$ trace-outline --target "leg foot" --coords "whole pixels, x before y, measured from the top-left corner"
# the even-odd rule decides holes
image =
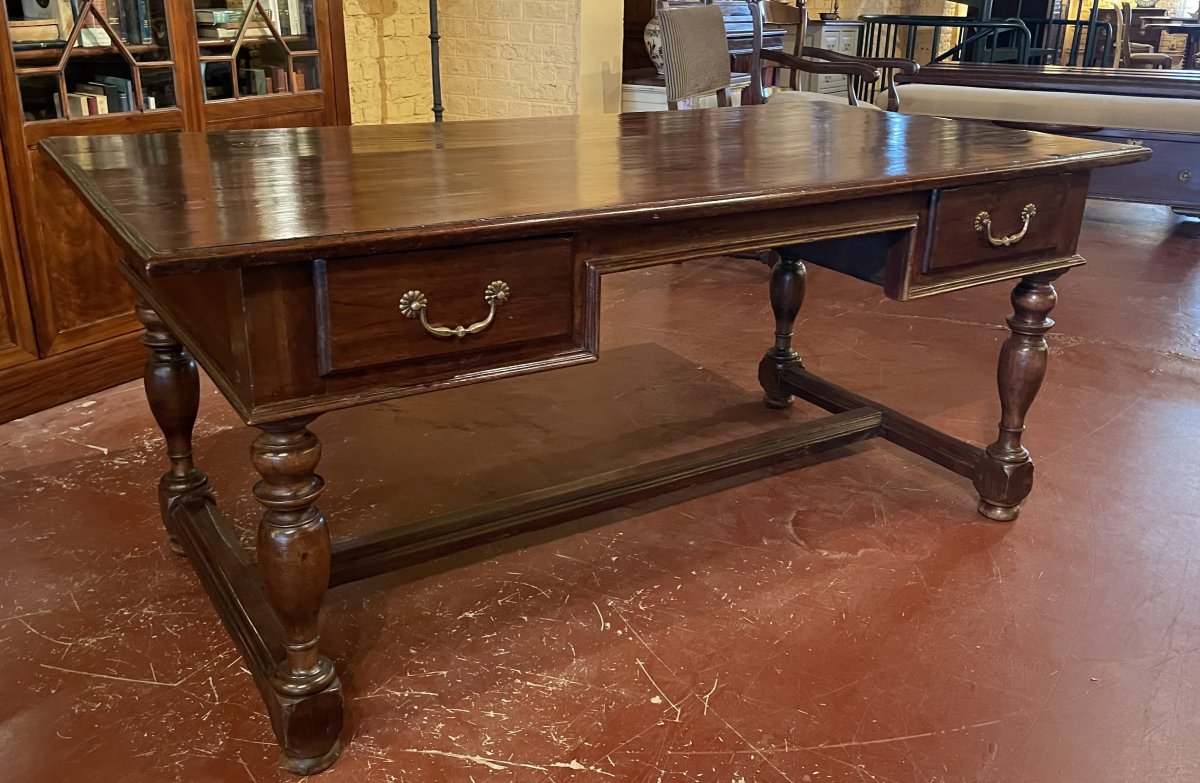
[[[184,552],[177,538],[170,530],[170,508],[175,501],[188,494],[209,491],[207,476],[193,465],[192,434],[199,403],[199,378],[195,362],[148,303],[141,301],[136,306],[136,314],[146,330],[141,340],[151,351],[145,366],[144,383],[148,402],[155,419],[166,440],[170,468],[161,478],[157,489],[161,516],[168,533],[170,548],[181,556]]]
[[[343,717],[343,703],[340,683],[332,662],[318,651],[320,608],[329,582],[331,563],[331,544],[325,520],[315,504],[325,485],[315,471],[321,455],[320,440],[307,428],[310,418],[263,425],[252,447],[253,462],[262,479],[254,487],[255,498],[265,509],[257,536],[257,560],[265,593],[282,626],[285,657],[279,661],[270,682],[274,693],[267,696],[275,730],[289,769],[307,775],[325,768],[336,758]]]
[[[764,401],[768,408],[780,409],[788,407],[792,404],[792,396],[781,389],[778,379],[780,371],[791,366],[803,366],[800,357],[791,346],[794,323],[802,305],[806,286],[806,270],[804,264],[797,259],[786,259],[778,256],[771,271],[770,286],[770,300],[776,323],[775,345],[766,352],[759,365],[759,380],[764,392]]]
[[[997,440],[988,446],[976,469],[974,485],[981,498],[978,510],[985,517],[999,521],[1011,521],[1018,516],[1021,504],[1032,490],[1034,466],[1029,454],[1021,442],[1026,415],[1044,379],[1048,353],[1045,335],[1055,323],[1048,317],[1056,302],[1056,292],[1052,284],[1062,271],[1033,275],[1022,279],[1011,293],[1014,312],[1006,321],[1012,333],[1002,347],[997,374],[1002,413]]]

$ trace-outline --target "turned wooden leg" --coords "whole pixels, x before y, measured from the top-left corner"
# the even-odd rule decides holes
[[[806,284],[806,268],[800,260],[778,257],[772,268],[770,283],[770,300],[776,323],[775,345],[766,352],[759,366],[759,380],[764,392],[764,400],[767,406],[773,408],[786,408],[792,403],[792,397],[781,389],[778,379],[781,371],[790,366],[803,366],[800,357],[791,346],[794,323],[803,302]]]
[[[1052,282],[1064,272],[1058,271],[1029,276],[1022,279],[1012,291],[1013,314],[1006,319],[1012,333],[1001,349],[997,376],[1002,413],[997,440],[988,447],[976,470],[974,485],[980,495],[979,512],[990,519],[1001,521],[1013,520],[1018,516],[1020,505],[1032,489],[1034,465],[1028,452],[1021,442],[1026,415],[1044,379],[1048,352],[1045,335],[1055,323],[1048,317],[1056,302],[1056,293]]]
[[[252,491],[264,511],[257,537],[257,561],[266,596],[281,622],[285,654],[272,677],[276,703],[273,713],[276,734],[284,753],[284,767],[297,774],[312,774],[329,767],[340,752],[339,736],[342,726],[342,690],[332,663],[318,651],[320,608],[329,583],[332,547],[324,518],[315,505],[325,483],[315,472],[321,455],[321,443],[307,427],[312,417],[259,426],[261,432],[251,447],[253,463],[261,478]]]
[[[184,495],[208,491],[208,477],[193,464],[192,435],[199,404],[199,378],[195,362],[147,302],[140,300],[136,306],[136,313],[146,331],[141,340],[151,351],[144,369],[144,386],[151,411],[166,440],[170,469],[161,477],[158,488],[159,505],[164,525],[167,529],[171,549],[183,555],[183,549],[170,527],[169,515],[172,504]]]

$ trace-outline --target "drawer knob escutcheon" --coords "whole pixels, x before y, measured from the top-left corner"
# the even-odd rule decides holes
[[[484,299],[490,308],[487,316],[482,320],[467,326],[448,327],[430,324],[427,319],[428,300],[425,294],[418,290],[410,290],[401,297],[399,308],[404,316],[410,319],[419,319],[422,326],[431,335],[443,338],[460,338],[482,332],[492,324],[497,308],[508,300],[511,290],[508,284],[501,280],[490,282],[484,291]]]
[[[1037,212],[1036,207],[1032,202],[1024,206],[1021,212],[1023,223],[1021,230],[1015,234],[998,238],[994,237],[991,232],[991,217],[988,211],[981,211],[975,218],[975,230],[984,234],[989,244],[995,247],[1007,247],[1015,244],[1024,238]]]

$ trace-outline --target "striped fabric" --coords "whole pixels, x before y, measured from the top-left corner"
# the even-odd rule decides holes
[[[693,7],[660,8],[658,12],[664,51],[667,100],[673,102],[710,94],[730,87],[731,79],[729,56],[725,25],[721,9],[715,5],[702,5]]]

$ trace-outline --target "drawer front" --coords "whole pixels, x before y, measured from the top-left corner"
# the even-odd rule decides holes
[[[1091,193],[1095,197],[1126,199],[1170,205],[1197,206],[1200,202],[1200,141],[1178,141],[1156,138],[1142,140],[1117,137],[1110,133],[1090,137],[1106,141],[1135,141],[1153,150],[1153,158],[1130,165],[1099,169],[1093,175]]]
[[[844,54],[853,55],[857,55],[857,37],[855,32],[851,30],[849,31],[843,31],[840,35],[836,51]]]
[[[566,238],[552,238],[318,262],[316,280],[319,367],[323,375],[392,365],[432,363],[442,367],[459,359],[473,370],[504,367],[552,357],[580,346],[575,317],[577,300],[582,296],[580,275],[576,273],[572,241]],[[496,300],[492,321],[471,333],[446,336],[432,335],[428,329],[470,327],[485,321],[492,308],[486,297],[503,287],[506,293]],[[422,311],[429,328],[421,322]]]
[[[1073,252],[1074,235],[1063,223],[1072,221],[1067,217],[1079,212],[1085,194],[1073,188],[1071,175],[1056,175],[943,190],[935,193],[932,209],[932,233],[925,271],[950,269],[968,264],[977,265],[1057,252],[1065,255]],[[1026,229],[1024,216],[1027,209],[1032,212]]]

